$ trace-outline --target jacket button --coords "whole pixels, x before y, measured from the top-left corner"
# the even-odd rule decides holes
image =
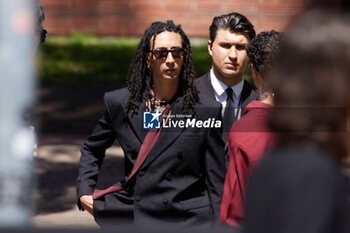
[[[136,197],[135,195],[135,200],[136,202],[140,202],[141,201],[141,197],[137,195]]]
[[[172,179],[172,177],[170,173],[166,173],[165,175],[165,179],[168,181],[171,181]]]
[[[163,202],[164,205],[167,205],[168,204],[168,200],[164,199]]]
[[[144,176],[145,172],[144,171],[140,171],[139,174],[139,176],[142,176],[140,177]]]

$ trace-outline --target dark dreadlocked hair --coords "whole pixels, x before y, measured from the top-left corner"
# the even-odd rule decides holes
[[[182,39],[182,46],[185,50],[183,59],[183,63],[179,77],[179,85],[177,95],[183,97],[183,112],[186,112],[191,109],[195,111],[195,103],[199,102],[197,86],[195,82],[196,74],[193,66],[191,45],[189,39],[181,28],[181,25],[175,25],[171,19],[166,22],[154,22],[145,32],[139,44],[130,67],[127,80],[128,90],[131,92],[127,102],[126,109],[127,112],[131,111],[134,113],[139,107],[143,100],[143,98],[147,100],[152,98],[151,90],[152,88],[152,75],[151,71],[147,66],[146,53],[151,50],[151,41],[153,41],[152,48],[154,47],[155,40],[157,35],[165,31],[179,33]]]

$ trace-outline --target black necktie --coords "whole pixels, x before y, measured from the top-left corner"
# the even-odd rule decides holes
[[[235,110],[233,98],[233,94],[232,87],[231,89],[230,87],[226,89],[227,97],[226,105],[224,113],[223,122],[223,138],[227,143],[228,134],[232,125],[235,120]]]

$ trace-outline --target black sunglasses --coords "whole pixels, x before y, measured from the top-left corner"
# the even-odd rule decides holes
[[[44,43],[46,39],[47,35],[47,30],[43,29],[42,29],[40,33],[40,43]]]
[[[165,48],[160,48],[151,50],[149,51],[153,53],[156,58],[156,59],[160,59],[165,60],[167,57],[170,51],[174,59],[175,58],[183,58],[183,57],[185,50],[185,49],[178,47],[174,47],[169,50]]]

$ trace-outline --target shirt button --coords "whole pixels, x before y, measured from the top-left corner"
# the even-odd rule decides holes
[[[168,181],[171,181],[172,179],[172,175],[170,173],[166,173],[165,175],[165,179]]]
[[[168,200],[164,199],[163,202],[164,205],[167,205],[168,204]]]
[[[144,171],[140,171],[139,174],[139,176],[142,176],[140,177],[144,176],[145,172]]]
[[[141,197],[137,195],[136,197],[135,195],[135,200],[136,202],[140,202],[141,201]]]

